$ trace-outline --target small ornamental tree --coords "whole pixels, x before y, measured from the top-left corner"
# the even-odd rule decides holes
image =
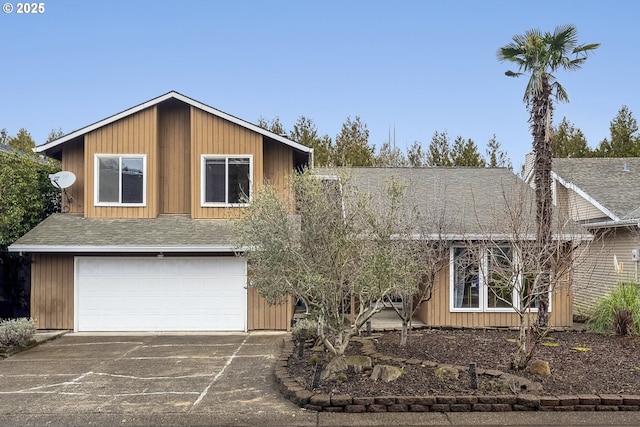
[[[412,243],[405,230],[407,224],[398,203],[404,189],[391,183],[386,194],[376,196],[376,202],[353,186],[348,175],[341,170],[337,176],[323,177],[314,175],[312,171],[307,170],[292,176],[286,198],[271,185],[266,185],[258,191],[237,227],[239,238],[238,245],[248,260],[249,282],[271,304],[281,302],[291,295],[303,300],[312,316],[318,319],[318,335],[325,346],[334,357],[343,355],[351,338],[356,335],[371,317],[382,309],[385,298],[403,292],[413,292],[417,285],[420,267],[410,249]]]

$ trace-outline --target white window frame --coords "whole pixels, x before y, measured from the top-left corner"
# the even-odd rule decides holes
[[[515,307],[488,307],[490,289],[487,283],[488,259],[487,248],[483,247],[477,248],[480,257],[479,274],[479,278],[478,307],[455,307],[454,304],[455,291],[454,293],[455,263],[454,254],[456,248],[465,248],[468,246],[462,245],[454,245],[450,248],[449,279],[450,288],[449,291],[449,309],[451,313],[462,312],[475,312],[479,313],[484,312],[490,313],[495,312],[515,312],[515,309],[520,308],[520,290],[522,286],[522,273],[519,274],[513,290],[512,299],[515,303]],[[549,314],[552,310],[552,302],[553,292],[549,289]],[[537,312],[539,308],[531,308],[527,311],[533,314]],[[505,245],[496,245],[496,247],[501,247]],[[516,252],[512,256],[517,257]],[[516,257],[515,262],[519,262]]]
[[[147,159],[146,154],[95,154],[94,159],[94,206],[108,206],[131,207],[146,207]],[[142,159],[143,167],[143,178],[142,199],[142,203],[122,203],[122,159]],[[107,158],[113,158],[118,159],[119,167],[118,202],[103,202],[99,201],[100,178],[99,173],[100,159],[104,159]]]
[[[251,201],[253,196],[253,154],[216,155],[204,154],[201,157],[201,169],[200,173],[201,181],[200,189],[201,197],[201,207],[247,207],[249,203],[228,203],[228,195],[229,197],[228,187],[229,159],[234,158],[249,159],[249,201]],[[206,202],[206,161],[214,159],[225,159],[225,202]]]

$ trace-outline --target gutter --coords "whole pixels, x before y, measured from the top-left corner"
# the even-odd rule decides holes
[[[604,221],[589,223],[581,223],[582,226],[589,229],[613,228],[624,227],[631,227],[636,226],[640,228],[640,219],[628,219],[626,220],[614,220]]]
[[[207,252],[222,253],[243,251],[243,248],[227,245],[199,246],[92,246],[43,245],[31,245],[15,244],[8,247],[8,252],[51,253],[94,253],[98,252],[119,253],[148,253],[163,252],[168,253]]]

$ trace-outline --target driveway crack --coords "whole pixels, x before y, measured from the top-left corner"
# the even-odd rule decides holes
[[[236,357],[237,354],[247,341],[249,337],[248,334],[236,349],[232,355],[228,357],[226,362],[222,368],[215,376],[212,380],[202,392],[193,404],[189,411],[190,412],[200,403],[207,394],[212,385],[220,378],[227,368],[232,362]]]

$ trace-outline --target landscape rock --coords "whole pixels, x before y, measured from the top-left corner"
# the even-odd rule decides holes
[[[551,375],[549,362],[542,360],[534,360],[530,362],[529,369],[530,373],[536,375],[544,377]]]
[[[437,368],[435,372],[435,376],[438,378],[445,379],[457,380],[459,377],[459,370],[453,367],[449,366],[442,366],[438,368]]]
[[[379,379],[386,382],[390,382],[395,380],[402,375],[402,371],[398,368],[393,366],[387,365],[376,365],[373,369],[373,371],[370,377],[372,380],[376,381]]]

